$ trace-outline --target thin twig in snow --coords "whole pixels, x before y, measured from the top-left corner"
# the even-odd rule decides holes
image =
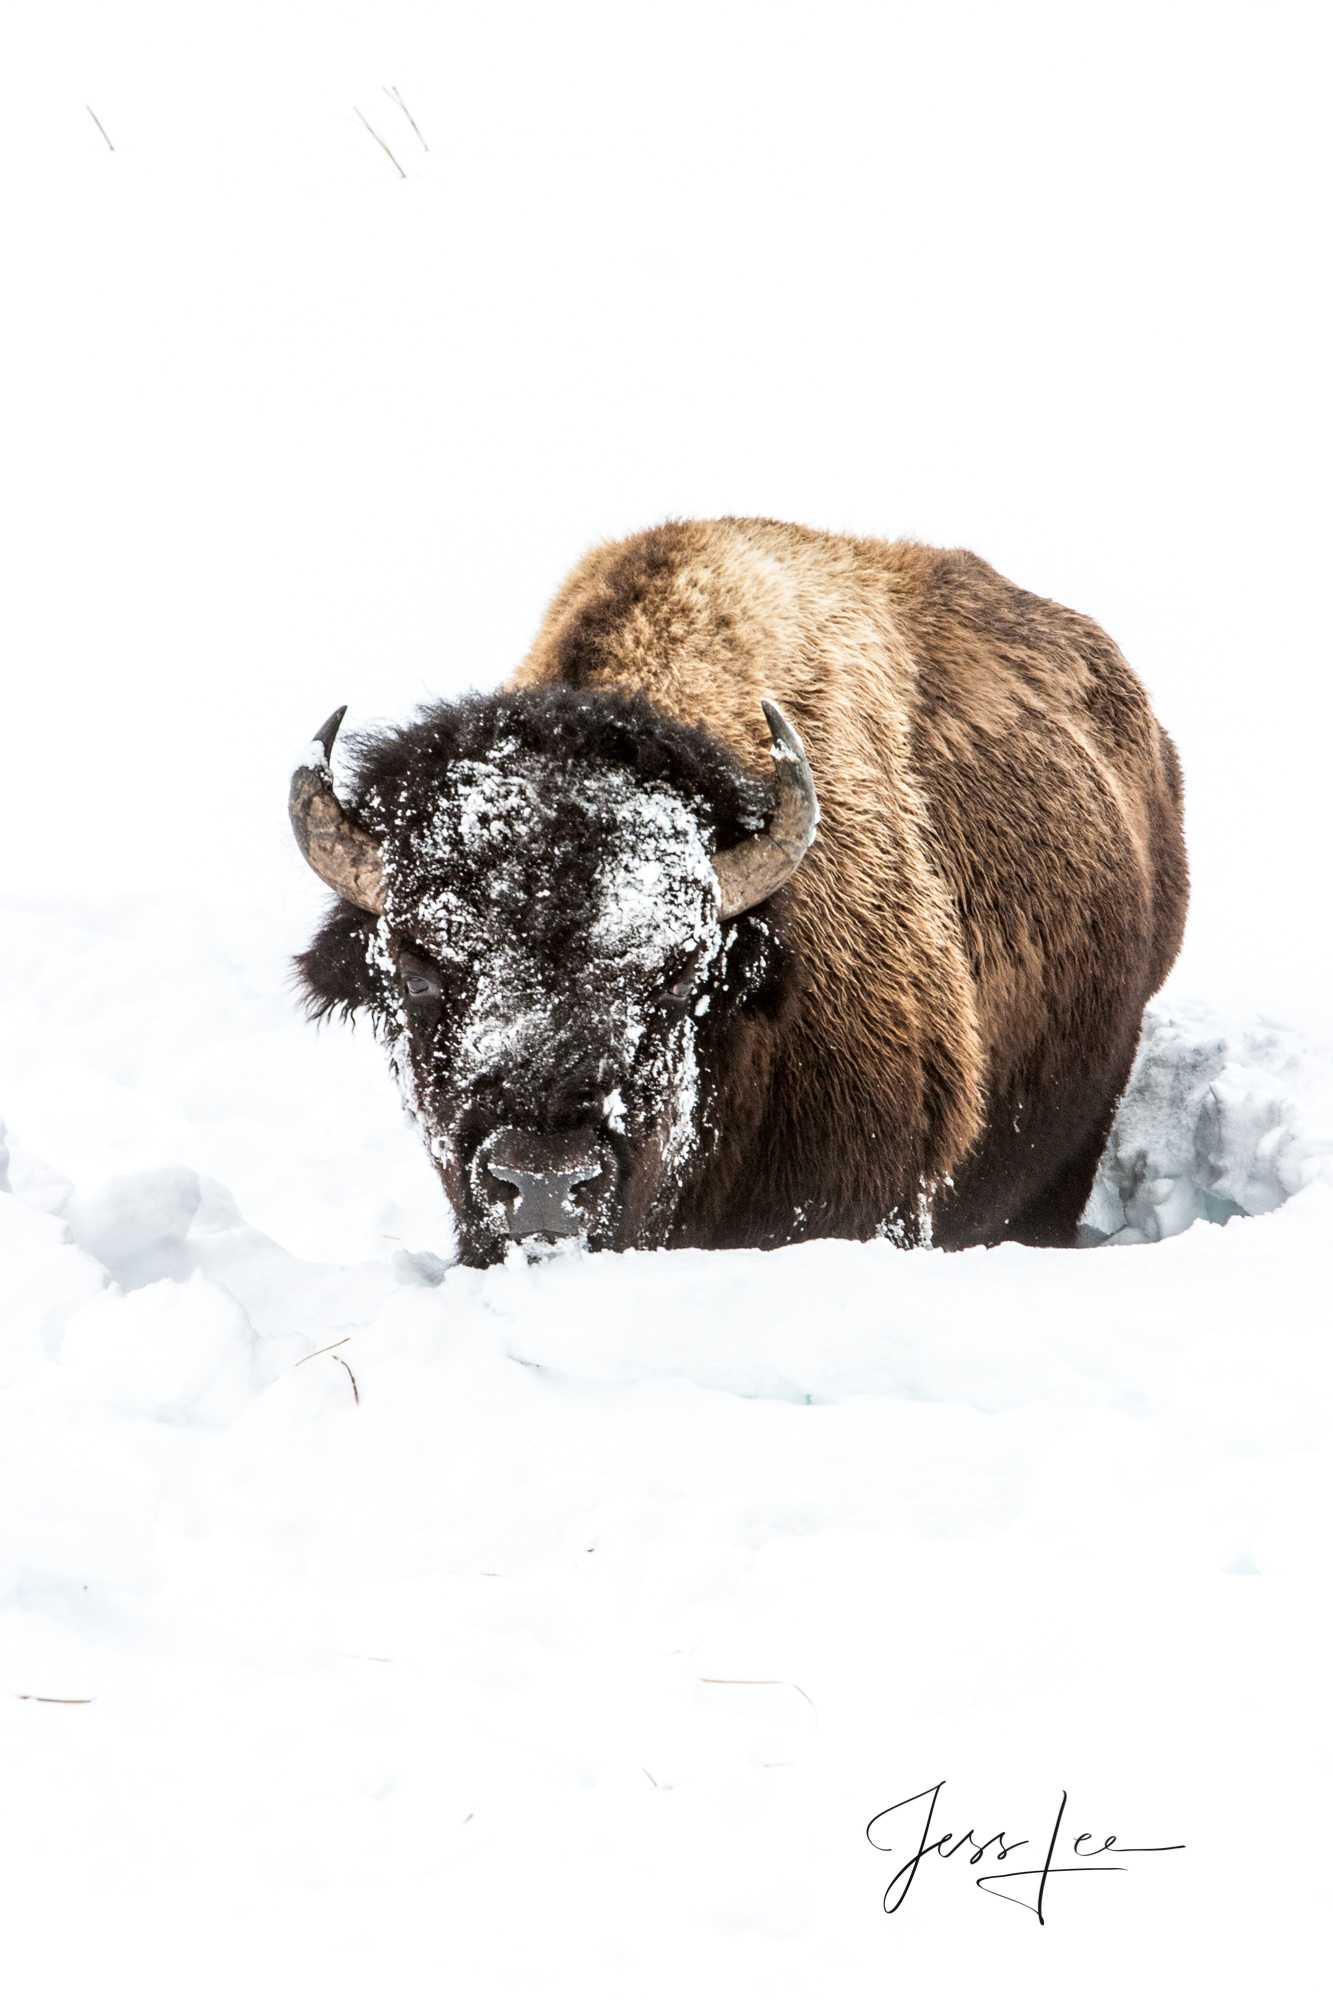
[[[91,106],[86,104],[85,107],[88,111],[90,116],[112,152],[115,150],[114,146],[100,121],[92,110]]]
[[[21,1701],[35,1700],[40,1703],[55,1705],[90,1705],[95,1701],[96,1697],[78,1698],[46,1697],[24,1693],[15,1697]]]
[[[349,1366],[341,1355],[333,1356],[347,1371],[353,1387],[355,1401],[359,1407],[359,1391],[355,1377]]]
[[[385,152],[402,178],[407,178],[405,172],[386,143],[360,111],[358,107],[353,106],[354,111],[367,130]]]
[[[351,1336],[347,1336],[338,1342],[324,1348],[314,1351],[297,1362],[296,1366],[304,1365],[305,1362],[322,1354],[330,1353],[350,1340]]]
[[[404,113],[425,150],[430,151],[429,147],[396,86],[391,88],[387,86],[381,86],[384,92],[397,106]]]

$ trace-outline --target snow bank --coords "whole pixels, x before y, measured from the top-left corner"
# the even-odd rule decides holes
[[[1267,1214],[1333,1167],[1333,1065],[1289,1030],[1267,1022],[1236,1028],[1226,1026],[1210,1009],[1149,1009],[1133,1074],[1121,1105],[1085,1217],[1085,1228],[1118,1244],[1148,1243],[1179,1233],[1200,1218],[1222,1224],[1234,1216]]]
[[[6,1004],[9,1184],[0,1198],[0,1646],[8,1810],[0,1836],[26,1989],[70,1993],[121,1961],[145,1995],[259,1990],[600,1994],[841,1991],[892,1972],[1004,1993],[1118,1992],[1150,1953],[1166,1986],[1270,1977],[1283,1946],[1228,1901],[1222,1829],[1301,1826],[1324,1562],[1316,1449],[1325,1436],[1328,1066],[1288,1031],[1236,1028],[1181,1010],[1152,1019],[1091,1214],[1128,1251],[926,1253],[827,1241],[782,1252],[565,1257],[477,1273],[449,1267],[434,1190],[411,1179],[416,1147],[349,1036],[311,1036],[237,942],[137,914],[104,924],[98,952],[71,918],[46,935],[48,1004],[37,1022],[24,978]],[[1064,1787],[1080,1824],[1187,1849],[1065,1891],[1048,1927],[939,1870],[892,1920],[879,1907],[892,1864],[863,1838],[871,1814],[944,1777],[961,1813],[1037,1837]],[[205,963],[193,1027],[144,1050],[136,1023],[158,972]],[[1303,1848],[1246,1850],[1253,1908],[1302,1891]],[[217,1171],[232,1146],[249,1167],[244,1201]],[[377,1189],[388,1229],[342,1218]],[[68,1138],[75,1173],[40,1156]],[[338,1171],[353,1190],[320,1216]]]

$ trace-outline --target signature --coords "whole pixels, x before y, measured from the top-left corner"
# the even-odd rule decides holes
[[[1014,1838],[1002,1830],[982,1840],[973,1828],[956,1836],[952,1830],[932,1838],[932,1829],[943,1786],[944,1781],[878,1812],[866,1827],[866,1839],[881,1852],[899,1852],[884,1835],[904,1833],[913,1850],[887,1885],[882,1903],[887,1914],[894,1914],[902,1907],[924,1858],[933,1855],[947,1862],[966,1852],[969,1866],[974,1868],[985,1859],[1001,1864],[1020,1848],[1033,1850],[1022,1859],[1030,1862],[1042,1848],[1026,1838]],[[1116,1833],[1108,1834],[1099,1845],[1092,1845],[1096,1837],[1091,1831],[1065,1838],[1074,1860],[1065,1861],[1059,1845],[1069,1794],[1063,1790],[1041,1863],[977,1875],[974,1886],[1030,1910],[1044,1926],[1046,1890],[1051,1877],[1070,1874],[1126,1872],[1119,1856],[1182,1851],[1184,1843],[1147,1847],[1120,1846]],[[1028,1894],[994,1885],[1025,1883]],[[910,1828],[923,1817],[924,1821],[913,1844]],[[1114,1853],[1114,1860],[1100,1861],[1096,1857]],[[1035,1900],[1028,1899],[1035,1887]]]

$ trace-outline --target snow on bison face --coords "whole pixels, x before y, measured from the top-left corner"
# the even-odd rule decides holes
[[[471,1253],[491,1254],[510,1237],[586,1235],[590,1245],[633,1241],[672,1207],[701,1135],[697,1024],[709,1007],[724,954],[715,877],[698,821],[683,799],[661,783],[641,784],[624,768],[584,772],[573,784],[560,761],[507,744],[491,760],[453,765],[423,838],[384,843],[385,908],[372,947],[380,972],[397,997],[389,1032],[397,1073],[438,1161]]]
[[[784,795],[770,827],[714,854],[717,831],[761,826],[773,802],[714,746],[706,754],[681,727],[619,698],[584,699],[553,729],[567,703],[511,696],[425,716],[413,729],[444,737],[438,755],[409,730],[387,745],[363,745],[355,819],[338,807],[318,754],[296,774],[292,816],[311,860],[345,899],[301,964],[317,1011],[367,1004],[455,1209],[464,1261],[489,1264],[520,1240],[531,1250],[567,1238],[598,1248],[667,1243],[691,1171],[714,1141],[719,1078],[731,1066],[746,1007],[772,982],[775,954],[769,926],[734,906],[786,878],[790,853],[772,851]],[[321,823],[347,848],[337,869],[316,859]]]

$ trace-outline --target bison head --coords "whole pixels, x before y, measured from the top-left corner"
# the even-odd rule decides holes
[[[427,710],[409,728],[353,745],[352,797],[346,810],[334,794],[327,762],[342,710],[320,732],[292,780],[292,824],[307,860],[342,899],[299,964],[314,1011],[369,1009],[456,1212],[464,1262],[493,1263],[516,1239],[533,1247],[572,1236],[594,1248],[665,1244],[677,1236],[682,1194],[715,1145],[719,1094],[737,1071],[739,1044],[781,1000],[783,959],[772,929],[755,911],[792,874],[813,837],[819,810],[801,744],[774,704],[765,703],[776,763],[773,791],[750,778],[710,736],[667,719],[641,698],[562,689],[515,692]]]

